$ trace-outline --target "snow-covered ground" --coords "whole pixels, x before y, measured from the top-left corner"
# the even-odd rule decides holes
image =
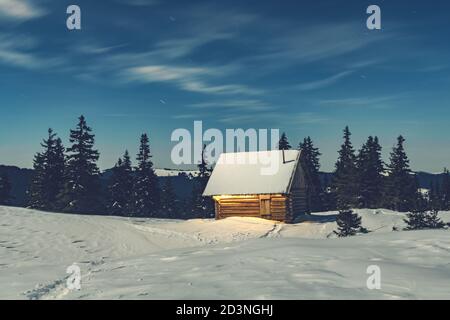
[[[181,174],[189,175],[190,174],[195,175],[199,174],[197,170],[184,170],[166,169],[155,169],[155,171],[156,175],[160,177],[177,176]]]
[[[374,232],[345,239],[333,237],[335,211],[312,216],[308,221],[290,225],[254,218],[230,218],[218,221],[197,219],[188,221],[107,217],[45,213],[21,208],[0,207],[0,299],[303,299],[360,299],[425,299],[429,298],[450,299],[450,230],[430,231],[392,231],[393,227],[402,228],[404,215],[387,210],[359,210],[364,226]],[[81,290],[70,291],[66,285],[66,268],[75,263],[81,268]],[[365,283],[369,276],[366,272],[369,265],[378,265],[381,271],[381,289],[369,290]],[[440,213],[444,221],[450,221],[450,212]]]

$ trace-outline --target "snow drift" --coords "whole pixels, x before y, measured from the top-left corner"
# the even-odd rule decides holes
[[[254,218],[230,218],[218,221],[197,219],[185,221],[179,220],[145,219],[47,213],[19,208],[0,207],[0,299],[301,299],[305,298],[316,299],[450,299],[450,230],[404,231],[391,231],[403,228],[404,214],[386,210],[356,210],[362,217],[363,226],[372,231],[368,234],[343,239],[333,237],[336,211],[313,215],[306,221],[290,225]],[[66,268],[75,263],[81,268],[81,290],[70,291],[66,285]],[[366,285],[368,265],[378,265],[381,270],[381,290],[369,290]],[[440,214],[444,221],[450,221],[450,211]]]

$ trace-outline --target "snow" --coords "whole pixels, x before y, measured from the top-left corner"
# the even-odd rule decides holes
[[[155,173],[158,177],[162,177],[177,176],[181,174],[184,174],[188,175],[190,174],[195,175],[199,174],[197,170],[185,170],[167,169],[155,169]]]
[[[271,151],[225,153],[221,154],[208,182],[208,184],[204,192],[204,196],[223,195],[270,194],[283,193],[287,193],[289,188],[291,179],[297,166],[299,151],[295,150],[285,150],[284,152],[279,150],[273,150]],[[283,152],[284,154],[284,163],[283,160]]]
[[[363,226],[374,232],[349,238],[336,238],[332,232],[336,227],[335,218],[336,212],[325,212],[311,216],[308,220],[294,224],[286,224],[255,218],[229,218],[217,221],[209,219],[179,220],[145,219],[47,213],[20,208],[0,207],[0,299],[307,299],[450,299],[450,230],[400,231],[393,232],[393,227],[402,230],[405,214],[387,210],[356,210],[362,217]],[[66,269],[74,263],[81,268],[81,290],[69,290],[66,285]],[[381,270],[381,290],[369,290],[366,286],[368,265],[378,265]],[[439,215],[446,221],[450,221],[450,212],[444,212]]]

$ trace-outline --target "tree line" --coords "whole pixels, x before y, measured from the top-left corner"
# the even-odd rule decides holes
[[[443,227],[443,223],[437,216],[438,210],[450,210],[450,175],[448,170],[444,168],[443,181],[440,185],[433,185],[429,193],[424,195],[420,190],[417,177],[410,168],[409,161],[404,146],[405,138],[400,135],[390,154],[389,163],[384,163],[381,154],[382,149],[377,136],[369,136],[367,140],[358,151],[355,150],[351,141],[351,133],[347,125],[343,132],[343,142],[339,150],[334,172],[331,182],[325,186],[319,178],[320,163],[319,158],[321,154],[319,149],[315,147],[311,138],[307,136],[297,147],[302,150],[303,161],[302,165],[308,182],[307,199],[308,212],[316,212],[332,210],[339,210],[337,221],[339,227],[337,233],[344,236],[368,231],[361,227],[361,218],[350,208],[385,208],[402,212],[409,212],[406,221],[409,229],[417,229]],[[279,149],[292,149],[284,132],[279,140]]]
[[[12,200],[11,192],[12,190],[12,186],[7,175],[5,174],[4,174],[0,176],[0,205],[9,205],[11,200]]]
[[[198,167],[198,174],[188,177],[193,183],[191,198],[182,200],[176,193],[171,178],[166,178],[162,184],[154,171],[149,137],[145,133],[141,135],[135,167],[128,150],[120,157],[111,172],[105,189],[100,182],[101,173],[97,165],[100,154],[95,148],[95,137],[84,116],[80,116],[75,128],[70,130],[69,147],[65,148],[60,138],[49,128],[47,137],[41,142],[42,151],[35,154],[33,162],[34,172],[29,190],[29,207],[46,211],[92,214],[103,214],[129,216],[175,218],[210,217],[214,214],[212,199],[201,196],[212,170],[203,157]],[[339,210],[338,223],[342,223],[343,234],[360,232],[360,218],[349,208],[384,208],[410,213],[408,218],[413,225],[438,225],[432,215],[437,216],[438,210],[450,210],[450,172],[445,168],[442,183],[434,183],[426,195],[420,192],[417,178],[410,168],[409,161],[404,147],[405,139],[399,135],[396,144],[391,151],[388,164],[383,162],[381,154],[382,149],[377,136],[370,136],[357,152],[353,146],[350,131],[347,126],[343,132],[343,142],[338,152],[338,156],[331,181],[320,181],[320,152],[309,135],[298,144],[298,149],[302,149],[302,164],[307,182],[307,212]],[[11,184],[6,176],[0,178],[0,204],[8,204],[10,200]],[[284,132],[279,141],[279,149],[287,150],[292,148]],[[414,217],[421,217],[420,221]]]
[[[91,214],[102,214],[126,216],[174,218],[187,217],[210,217],[213,213],[211,200],[201,196],[211,171],[204,160],[198,165],[199,173],[186,178],[194,180],[192,200],[183,202],[176,196],[170,177],[166,178],[164,184],[160,183],[153,166],[149,137],[145,133],[141,135],[138,153],[136,157],[136,165],[132,166],[132,160],[127,150],[115,165],[108,180],[106,189],[101,187],[100,178],[101,173],[97,165],[100,154],[95,148],[95,136],[92,132],[92,128],[88,126],[85,117],[81,115],[75,129],[70,130],[70,146],[65,148],[62,143],[52,129],[48,129],[48,135],[41,144],[43,150],[35,155],[33,163],[34,170],[29,193],[29,207],[35,209],[46,211]]]

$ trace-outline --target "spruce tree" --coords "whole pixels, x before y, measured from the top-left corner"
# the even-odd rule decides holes
[[[364,233],[369,232],[361,226],[361,218],[358,214],[353,212],[351,209],[347,208],[348,209],[341,209],[338,214],[336,220],[338,228],[334,233],[340,237],[344,237],[356,235],[358,233]]]
[[[362,208],[378,208],[381,204],[383,188],[383,171],[384,173],[383,162],[381,156],[381,147],[377,137],[370,136],[359,152],[356,163],[357,165],[358,182],[357,180],[358,192],[358,206]]]
[[[61,141],[51,129],[49,129],[47,139],[44,139],[41,145],[44,151],[36,154],[33,161],[34,173],[31,182],[30,190],[29,207],[37,209],[50,211],[54,211],[58,209],[58,195],[62,192],[64,185],[65,163],[64,148]]]
[[[323,204],[324,198],[324,194],[319,175],[319,171],[320,167],[319,158],[321,154],[318,148],[314,147],[312,139],[308,136],[299,144],[299,148],[302,154],[302,167],[304,171],[307,182],[307,212],[321,212],[324,208]]]
[[[112,170],[112,174],[109,180],[108,185],[107,210],[109,214],[116,215],[123,215],[127,216],[131,215],[132,201],[133,177],[131,160],[128,151],[125,151],[123,158],[119,158],[115,166]]]
[[[61,208],[64,212],[75,213],[84,213],[89,214],[98,213],[103,209],[101,201],[101,192],[99,178],[99,170],[97,166],[97,162],[99,158],[99,152],[94,149],[95,135],[91,133],[92,129],[87,124],[84,116],[80,116],[79,121],[75,129],[70,131],[70,142],[73,145],[67,149],[68,154],[67,157],[66,180],[64,189],[60,197]]]
[[[344,141],[339,152],[339,157],[335,165],[335,170],[332,183],[332,191],[336,200],[337,209],[339,210],[351,207],[356,206],[357,202],[357,181],[356,158],[352,144],[350,140],[351,134],[347,125],[344,130]]]
[[[441,229],[445,227],[445,223],[438,217],[439,211],[434,209],[429,211],[426,217],[426,224],[429,229]]]
[[[65,186],[66,176],[66,162],[65,149],[60,138],[56,138],[52,152],[49,153],[48,159],[49,169],[48,167],[49,176],[48,181],[49,179],[51,185],[49,188],[49,210],[57,210],[61,209],[59,201],[59,196],[63,191]]]
[[[12,197],[11,193],[12,189],[12,186],[7,175],[3,174],[0,178],[0,205],[10,205],[11,203]]]
[[[203,197],[203,193],[205,189],[209,179],[212,170],[208,166],[207,162],[205,158],[205,150],[206,146],[203,146],[201,161],[198,165],[198,174],[192,178],[194,183],[192,193],[191,210],[194,216],[195,217],[208,218],[214,216],[214,208],[212,200],[210,197]]]
[[[439,183],[435,183],[431,182],[430,184],[430,188],[428,194],[428,202],[429,204],[428,209],[437,210],[442,210],[443,208],[443,204],[442,199],[443,201],[443,195],[441,192],[441,188],[439,187]]]
[[[281,150],[290,150],[292,148],[288,141],[286,134],[283,132],[279,141],[278,145],[278,149]]]
[[[160,192],[157,177],[153,168],[153,163],[151,160],[152,156],[150,150],[148,134],[142,134],[140,144],[139,152],[137,156],[137,166],[135,169],[135,180],[133,190],[133,210],[134,214],[144,217],[154,217],[159,213],[160,205]]]
[[[427,201],[422,197],[424,196],[419,195],[414,203],[414,205],[410,212],[406,214],[407,218],[404,220],[407,225],[406,230],[413,230],[434,229],[438,229],[446,227],[443,222],[438,216],[438,210],[427,210]]]
[[[446,211],[450,210],[450,171],[445,168],[444,170],[441,191],[441,209]]]
[[[178,218],[179,210],[180,209],[179,205],[179,201],[176,196],[172,182],[173,177],[169,176],[165,178],[165,182],[162,188],[161,201],[161,211],[162,217],[167,218]]]
[[[388,175],[386,182],[384,199],[385,199],[387,208],[398,211],[404,212],[412,210],[417,197],[417,192],[418,184],[409,166],[409,161],[404,148],[405,139],[400,135],[397,139],[397,143],[394,147],[390,155],[390,162],[387,167]]]
[[[45,199],[44,194],[45,190],[44,186],[45,174],[45,167],[46,169],[45,159],[43,154],[39,152],[35,154],[33,161],[33,175],[31,179],[29,194],[28,204],[29,208],[41,210],[46,210],[48,204]]]

